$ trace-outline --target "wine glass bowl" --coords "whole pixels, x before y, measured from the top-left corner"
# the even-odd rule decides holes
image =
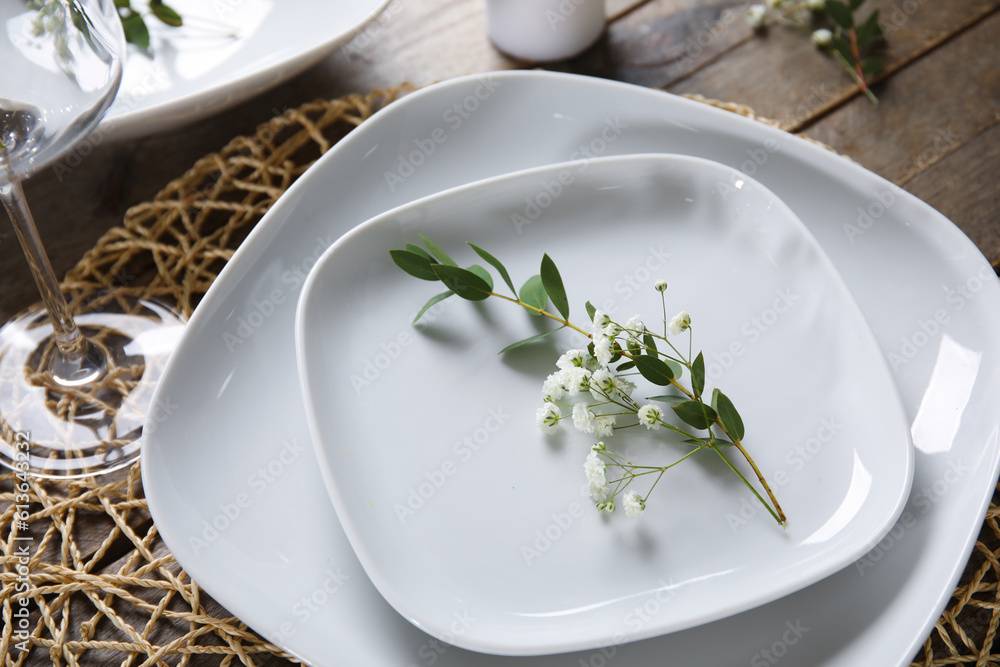
[[[164,305],[128,295],[125,290],[86,289],[64,294],[44,251],[20,182],[67,153],[94,128],[115,98],[121,79],[125,41],[114,0],[0,0],[0,165],[0,200],[9,214],[43,301],[0,327],[0,464],[41,477],[83,477],[115,470],[130,464],[137,456],[156,381],[182,327],[182,319]]]

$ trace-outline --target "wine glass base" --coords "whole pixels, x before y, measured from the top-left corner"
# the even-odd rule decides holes
[[[169,413],[151,404],[153,391],[177,339],[183,329],[183,320],[160,303],[102,291],[82,298],[68,295],[67,300],[74,308],[76,324],[91,344],[94,357],[104,357],[105,367],[91,381],[67,383],[56,379],[51,369],[58,352],[47,312],[39,306],[24,313],[0,328],[0,465],[37,477],[66,479],[84,477],[111,472],[129,465],[138,457],[143,429]]]

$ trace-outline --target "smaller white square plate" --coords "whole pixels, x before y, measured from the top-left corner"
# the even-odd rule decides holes
[[[348,538],[371,580],[390,604],[422,630],[465,649],[509,655],[545,654],[637,640],[695,626],[766,603],[825,577],[865,554],[892,526],[908,496],[914,463],[907,422],[881,353],[859,310],[832,265],[802,223],[767,189],[730,168],[691,156],[641,155],[567,163],[504,176],[432,196],[383,214],[346,234],[325,253],[304,286],[297,319],[298,360],[310,424],[325,482]],[[475,304],[451,297],[411,326],[415,311],[443,286],[414,279],[395,267],[387,251],[418,240],[418,232],[431,237],[463,265],[482,262],[464,243],[475,242],[505,263],[517,285],[537,271],[543,251],[556,260],[569,294],[572,321],[587,325],[583,304],[588,299],[620,322],[638,312],[652,329],[663,315],[653,281],[668,280],[668,309],[691,312],[697,349],[704,350],[709,387],[719,386],[739,408],[747,427],[745,442],[789,516],[783,531],[720,460],[707,451],[666,473],[640,519],[598,513],[585,493],[583,462],[594,439],[572,431],[549,439],[534,426],[541,385],[569,337],[497,356],[507,344],[536,333],[539,320],[498,298]],[[608,439],[608,445],[665,465],[684,450],[630,429]]]

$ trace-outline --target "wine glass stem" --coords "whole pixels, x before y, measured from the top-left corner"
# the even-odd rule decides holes
[[[57,278],[42,245],[38,231],[24,195],[20,180],[15,179],[0,186],[0,198],[9,215],[50,318],[53,333],[61,358],[54,359],[52,369],[57,379],[66,384],[77,384],[86,376],[89,381],[104,370],[94,368],[95,362],[104,363],[94,358],[95,350],[83,335],[73,319],[68,305],[63,295]]]

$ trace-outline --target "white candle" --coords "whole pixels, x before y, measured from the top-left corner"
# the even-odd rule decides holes
[[[593,44],[602,33],[605,25],[605,13],[604,0],[486,0],[487,12],[487,30],[494,45],[501,51],[515,58],[537,62],[564,60],[579,54]]]

